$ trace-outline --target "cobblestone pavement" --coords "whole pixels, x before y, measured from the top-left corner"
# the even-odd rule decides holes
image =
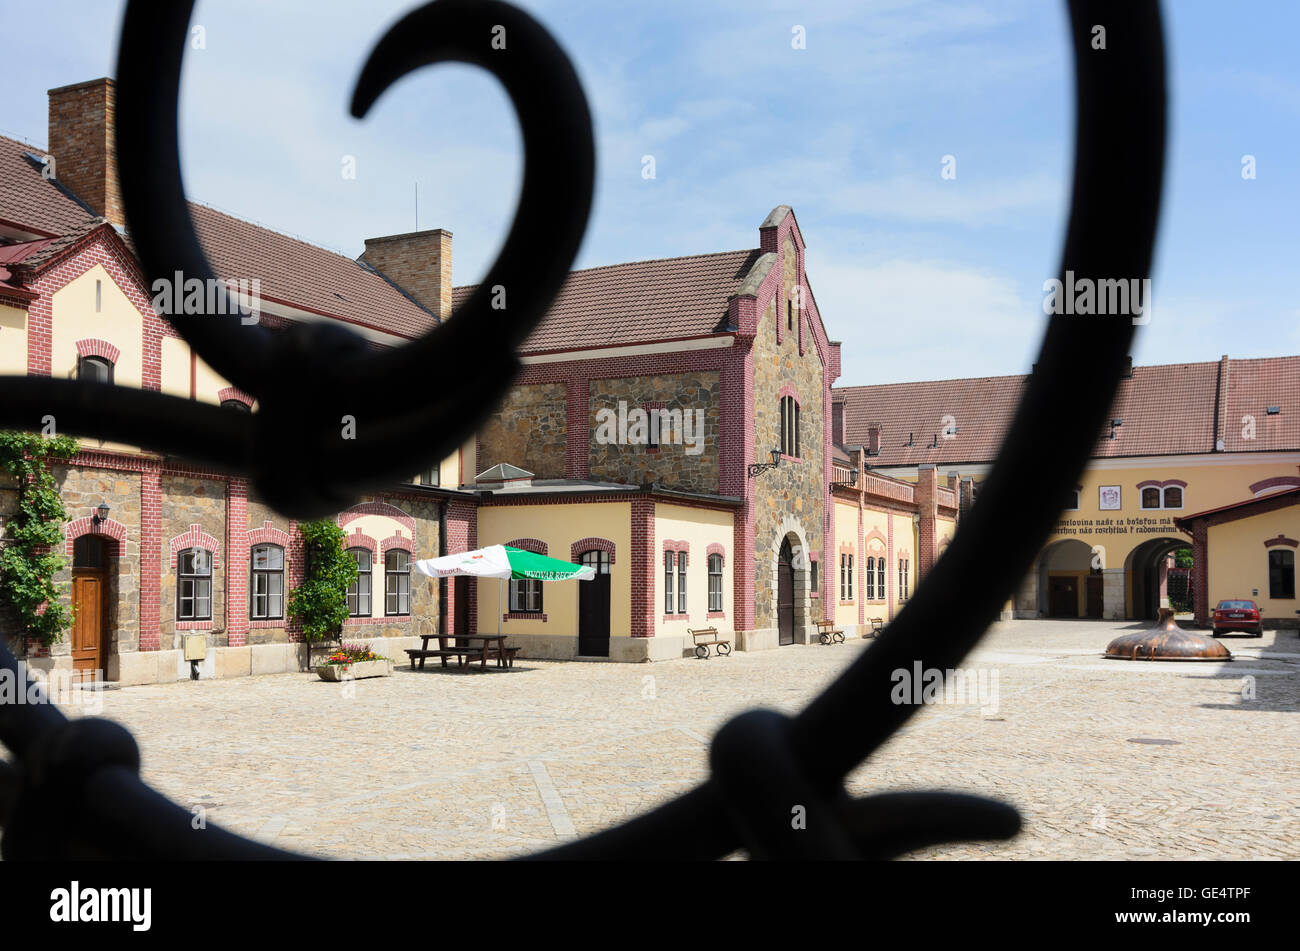
[[[704,661],[686,660],[650,665],[519,660],[513,671],[395,670],[393,677],[330,685],[304,673],[104,690],[104,714],[129,726],[141,744],[144,779],[182,805],[203,808],[209,821],[285,848],[338,858],[493,858],[528,853],[620,821],[691,787],[706,775],[707,738],[728,717],[759,704],[793,712],[872,642],[858,640],[839,646],[798,646]],[[996,710],[970,705],[928,705],[847,781],[851,792],[940,787],[1001,797],[1022,809],[1026,828],[1013,842],[928,848],[916,858],[965,859],[1297,858],[1300,854],[1300,644],[1294,632],[1224,640],[1238,657],[1227,665],[1103,661],[1099,652],[1115,634],[1144,624],[1017,620],[994,627],[966,666],[998,675]]]

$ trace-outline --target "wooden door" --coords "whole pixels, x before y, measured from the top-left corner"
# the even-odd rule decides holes
[[[792,548],[788,539],[782,543],[778,560],[778,580],[777,603],[778,637],[778,645],[792,645],[794,641],[794,584]]]
[[[105,633],[104,612],[105,571],[101,569],[74,568],[72,582],[72,600],[74,615],[71,637],[71,648],[74,676],[92,679],[104,668],[104,637]]]
[[[1068,618],[1079,618],[1077,586],[1076,579],[1069,577],[1054,577],[1049,579],[1049,615],[1053,617]]]
[[[582,554],[580,563],[597,569],[593,580],[577,582],[579,589],[579,656],[609,656],[610,642],[610,599],[611,581],[609,552],[593,550]]]
[[[1103,577],[1099,575],[1090,575],[1087,579],[1087,617],[1098,619],[1102,618],[1104,602],[1103,591]]]

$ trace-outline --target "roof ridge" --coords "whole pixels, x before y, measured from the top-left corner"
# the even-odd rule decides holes
[[[751,254],[757,252],[761,252],[762,248],[747,248],[725,251],[701,253],[669,257],[635,260],[571,270],[569,274],[580,274],[618,268],[702,258],[713,258],[738,254]],[[471,288],[479,286],[481,282],[473,284],[455,285],[452,291]]]
[[[48,146],[39,146],[35,143],[6,134],[0,129],[0,139],[5,140],[21,147],[36,149],[44,154],[48,154]]]

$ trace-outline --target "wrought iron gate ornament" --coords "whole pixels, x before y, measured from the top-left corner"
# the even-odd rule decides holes
[[[397,23],[376,45],[358,80],[351,111],[360,118],[393,82],[423,65],[454,60],[479,65],[503,81],[521,122],[526,164],[519,208],[502,252],[473,297],[443,326],[395,351],[370,352],[361,337],[337,326],[299,325],[279,334],[238,324],[238,317],[179,315],[170,321],[219,374],[257,398],[261,411],[251,417],[152,392],[45,378],[0,378],[0,425],[31,430],[49,413],[62,431],[129,443],[251,477],[260,495],[284,513],[307,517],[344,509],[360,492],[395,482],[463,442],[505,393],[520,366],[516,350],[543,315],[567,275],[585,230],[592,194],[594,155],[589,110],[570,61],[534,19],[499,0],[434,0]],[[757,858],[885,858],[941,841],[1012,837],[1021,825],[1015,808],[980,797],[922,790],[849,798],[842,780],[916,711],[891,701],[891,672],[922,662],[925,668],[953,669],[980,638],[1034,561],[1093,447],[1118,383],[1134,331],[1129,316],[1052,317],[1044,343],[995,466],[948,547],[895,620],[838,680],[796,717],[756,709],[722,726],[711,745],[711,777],[698,788],[625,824],[533,857],[563,859],[718,858],[740,849]],[[0,767],[3,858],[300,858],[213,827],[195,831],[190,813],[138,780],[139,751],[129,732],[111,720],[67,718],[48,702],[0,705],[0,737],[15,757]],[[1076,79],[1076,149],[1072,203],[1060,272],[1139,280],[1150,273],[1162,184],[1166,127],[1165,61],[1158,0],[1068,0]],[[118,167],[130,232],[147,279],[212,275],[190,222],[181,182],[177,142],[178,79],[192,2],[130,0],[124,20],[118,68]],[[25,672],[0,644],[0,663],[26,687]],[[492,310],[487,297],[494,286],[506,288],[508,309]],[[340,440],[338,419],[356,417],[357,440]],[[1093,26],[1105,26],[1105,48],[1093,49]],[[503,28],[507,48],[494,50],[489,40]],[[431,377],[447,384],[431,399],[426,390]],[[293,478],[305,466],[315,478]]]

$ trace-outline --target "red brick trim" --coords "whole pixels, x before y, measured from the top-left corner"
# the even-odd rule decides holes
[[[1140,490],[1146,487],[1152,487],[1163,488],[1169,486],[1175,486],[1186,489],[1188,483],[1186,481],[1177,479],[1163,480],[1165,481],[1153,480],[1145,480],[1137,484],[1136,488]]]
[[[666,614],[661,617],[664,622],[673,621],[690,621],[690,614]]]
[[[263,544],[275,544],[287,549],[290,544],[290,536],[288,532],[275,528],[270,520],[265,520],[262,528],[247,531],[247,539],[250,547]]]
[[[788,396],[793,397],[797,405],[801,408],[803,403],[798,391],[791,383],[785,383],[778,392],[778,400]]]
[[[638,496],[631,500],[631,607],[630,632],[632,637],[650,637],[655,635],[655,622],[656,600],[655,589],[657,565],[652,549],[655,523],[655,501],[647,496]]]
[[[662,551],[685,552],[689,553],[690,545],[688,541],[678,541],[669,539],[665,539],[662,544]]]
[[[385,539],[380,542],[380,556],[385,555],[390,549],[394,549],[406,551],[408,555],[412,553],[413,549],[412,540],[402,536],[400,530],[393,535]]]
[[[1264,544],[1266,547],[1270,547],[1282,545],[1294,548],[1300,547],[1300,541],[1287,537],[1282,534],[1280,534],[1274,538],[1265,539]]]
[[[119,362],[120,354],[119,348],[104,340],[95,338],[88,338],[75,342],[76,349],[80,357],[100,357],[115,365]]]
[[[864,551],[872,540],[878,540],[887,550],[888,546],[888,540],[885,534],[881,533],[878,528],[873,527],[872,530],[864,535],[863,543]]]
[[[392,616],[366,617],[348,617],[343,623],[344,628],[348,627],[381,624],[400,623],[402,618],[409,619],[409,615],[394,615]]]
[[[214,630],[214,621],[210,619],[206,620],[192,621],[175,621],[175,630],[184,631],[210,631]],[[244,646],[242,645],[231,645],[234,646]]]
[[[718,555],[723,557],[724,565],[726,561],[726,552],[724,546],[718,543],[710,543],[706,549],[706,555]],[[816,560],[815,555],[812,560]]]
[[[605,538],[593,537],[587,537],[574,542],[571,546],[570,560],[577,564],[582,554],[591,550],[598,550],[609,553],[609,562],[611,566],[615,563],[616,551],[615,543]]]
[[[261,629],[282,628],[286,628],[286,618],[278,619],[258,619],[249,621],[249,629]]]
[[[546,613],[528,612],[507,612],[502,615],[502,621],[505,622],[512,620],[539,620],[545,623],[548,619]]]
[[[142,460],[131,460],[142,465],[140,492],[140,538],[139,651],[157,651],[160,645],[161,567],[161,472],[156,462],[149,464]],[[77,458],[90,454],[80,452]]]
[[[1295,488],[1300,487],[1300,477],[1294,476],[1278,476],[1259,481],[1249,485],[1248,489],[1253,495],[1257,495],[1263,490],[1275,487],[1280,487]]]
[[[505,543],[508,546],[544,556],[548,555],[548,545],[544,542],[535,538],[519,538]]]
[[[361,517],[371,515],[389,517],[408,529],[414,539],[416,531],[416,527],[414,518],[398,507],[386,502],[375,501],[356,504],[338,515],[338,523],[341,527],[345,527],[351,522]]]
[[[376,561],[380,550],[378,542],[370,536],[363,533],[358,529],[346,537],[344,545],[345,549],[359,548],[367,550],[371,553],[372,564]]]
[[[246,479],[232,478],[227,483],[225,515],[225,534],[227,550],[233,553],[243,567],[226,572],[225,578],[227,617],[227,646],[236,647],[245,645],[250,621],[251,606],[249,597],[251,558],[251,548],[248,541],[247,517],[248,485]]]
[[[223,403],[229,400],[239,401],[243,403],[251,409],[255,401],[254,397],[235,387],[226,387],[219,390],[217,394],[218,400]]]
[[[126,525],[110,519],[95,524],[93,516],[86,516],[67,523],[65,527],[66,543],[66,554],[72,557],[75,538],[88,534],[92,534],[112,539],[118,547],[125,542],[126,532]]]
[[[169,551],[173,562],[180,550],[198,547],[209,551],[213,556],[213,563],[212,567],[214,571],[220,569],[220,561],[221,543],[213,536],[203,531],[200,525],[196,523],[192,523],[186,532],[176,535],[169,542]]]
[[[706,619],[726,618],[726,612],[706,612]]]

